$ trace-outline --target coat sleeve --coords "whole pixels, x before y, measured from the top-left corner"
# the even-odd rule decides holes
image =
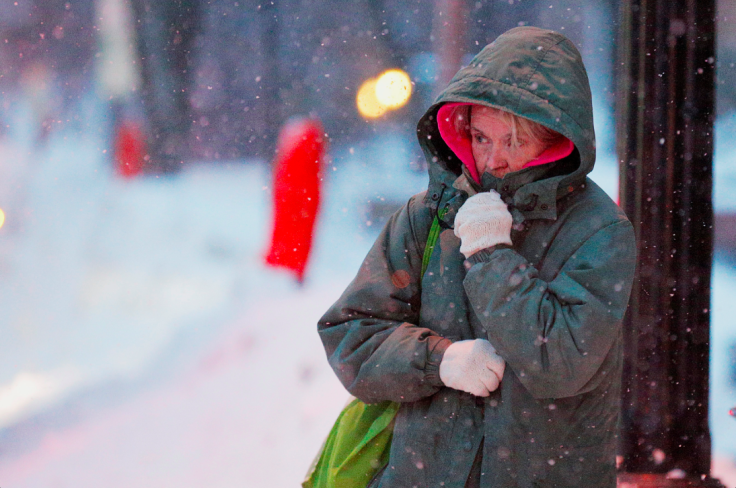
[[[539,278],[538,270],[513,249],[484,250],[471,257],[464,285],[469,300],[491,342],[530,393],[537,398],[561,398],[576,395],[594,389],[595,383],[590,381],[599,369],[618,335],[627,306],[635,268],[635,239],[632,226],[628,221],[618,221],[597,231],[577,248],[554,279],[548,282]]]
[[[420,279],[424,241],[428,232],[420,232],[421,238],[416,235],[412,219],[413,207],[421,205],[414,196],[408,204],[391,217],[365,259],[357,275],[339,299],[318,322],[318,330],[331,366],[342,383],[351,394],[368,404],[388,400],[399,402],[414,401],[432,395],[444,386],[439,377],[439,365],[445,350],[451,342],[432,331],[418,326],[420,299]]]

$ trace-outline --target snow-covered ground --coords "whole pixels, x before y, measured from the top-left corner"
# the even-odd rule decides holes
[[[270,177],[266,166],[244,162],[192,165],[177,177],[122,180],[112,176],[102,136],[91,131],[82,136],[57,131],[43,148],[35,148],[18,136],[0,144],[0,203],[9,217],[0,232],[0,328],[4,337],[0,350],[0,487],[203,486],[296,487],[348,395],[328,367],[314,326],[318,318],[348,284],[378,231],[368,207],[399,203],[425,187],[427,178],[408,169],[406,142],[387,135],[351,148],[336,146],[325,176],[325,196],[313,258],[304,287],[297,286],[287,274],[264,267],[261,259],[269,234]],[[736,322],[727,304],[736,291],[736,272],[719,260],[714,271],[711,421],[716,459],[721,473],[730,470],[736,455],[736,421],[726,413],[736,402],[732,345],[736,343]],[[602,154],[593,178],[612,195],[617,190],[615,157]]]
[[[721,115],[716,121],[715,128],[714,152],[715,156],[714,173],[714,189],[713,194],[715,212],[732,213],[736,212],[736,177],[736,139],[734,135],[736,131],[736,111]]]

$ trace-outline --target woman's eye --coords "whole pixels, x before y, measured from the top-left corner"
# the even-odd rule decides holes
[[[475,142],[482,144],[487,142],[487,139],[484,137],[478,134],[475,134],[474,136]]]

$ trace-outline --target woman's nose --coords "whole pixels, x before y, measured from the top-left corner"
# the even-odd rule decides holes
[[[501,148],[496,147],[491,150],[486,164],[487,168],[495,170],[496,169],[503,167],[507,164],[507,156]]]

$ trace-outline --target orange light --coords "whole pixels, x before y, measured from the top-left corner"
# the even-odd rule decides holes
[[[5,214],[3,210],[1,208],[0,211],[0,227],[1,229],[4,224],[5,220]]]
[[[376,87],[377,81],[374,77],[364,82],[359,89],[356,98],[356,103],[358,110],[363,117],[368,118],[376,118],[386,113],[387,107],[380,103],[376,95]]]
[[[375,89],[378,102],[390,109],[396,109],[401,107],[407,103],[411,96],[412,92],[412,85],[409,75],[400,69],[392,69],[386,71],[380,75],[377,81]]]
[[[379,117],[388,111],[400,108],[406,104],[412,95],[412,84],[409,75],[400,69],[391,69],[383,72],[379,77],[366,80],[359,88],[356,98],[356,103],[359,113],[364,117],[370,119]]]

